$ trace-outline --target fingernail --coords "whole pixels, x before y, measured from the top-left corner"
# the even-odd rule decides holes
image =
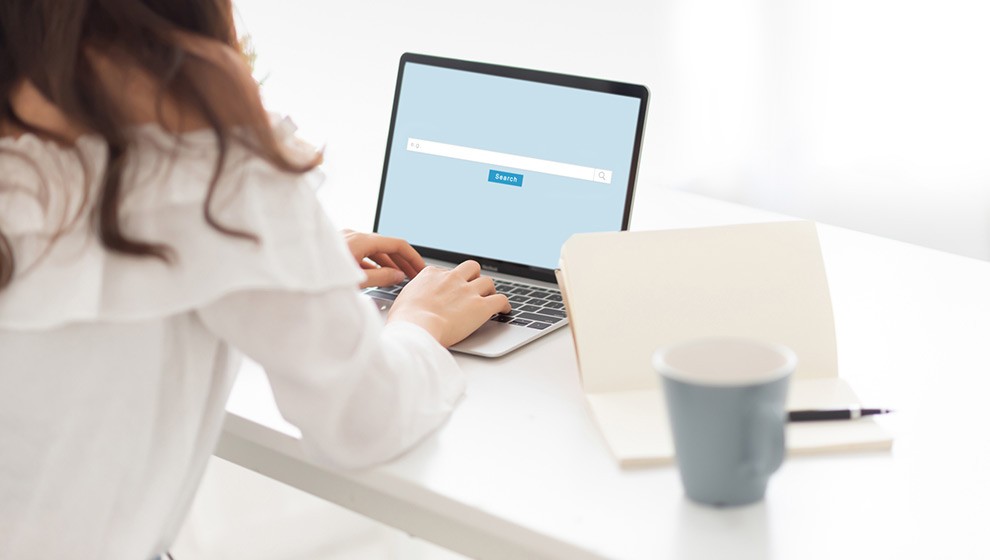
[[[406,274],[399,270],[394,270],[393,274],[394,280],[397,283],[402,281],[406,278]]]

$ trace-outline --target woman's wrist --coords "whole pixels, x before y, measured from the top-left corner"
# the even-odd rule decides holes
[[[418,326],[424,330],[445,347],[449,346],[444,340],[445,325],[446,321],[440,316],[434,313],[423,310],[419,310],[397,309],[393,307],[386,320],[386,323],[400,321],[410,323]]]

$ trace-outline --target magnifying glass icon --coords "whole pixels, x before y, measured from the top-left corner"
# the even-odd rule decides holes
[[[603,171],[599,171],[598,174],[599,179],[600,179],[603,181],[607,180],[606,179],[605,172]]]

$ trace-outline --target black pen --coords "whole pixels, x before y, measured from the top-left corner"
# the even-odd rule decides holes
[[[843,409],[798,410],[788,412],[788,420],[792,422],[814,421],[825,420],[844,420],[857,419],[861,417],[884,414],[894,411],[890,409],[874,408],[847,408]]]

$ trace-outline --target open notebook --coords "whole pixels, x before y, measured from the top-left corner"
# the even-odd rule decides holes
[[[655,348],[684,340],[710,336],[743,336],[788,345],[799,357],[798,368],[790,386],[789,409],[844,407],[860,404],[847,382],[838,377],[834,324],[828,287],[815,224],[798,221],[661,231],[579,234],[570,238],[562,248],[558,278],[568,310],[585,394],[591,411],[614,455],[623,466],[670,462],[674,451],[659,380],[650,365]],[[890,448],[893,438],[871,418],[853,421],[789,424],[786,439],[790,452],[806,452]]]

